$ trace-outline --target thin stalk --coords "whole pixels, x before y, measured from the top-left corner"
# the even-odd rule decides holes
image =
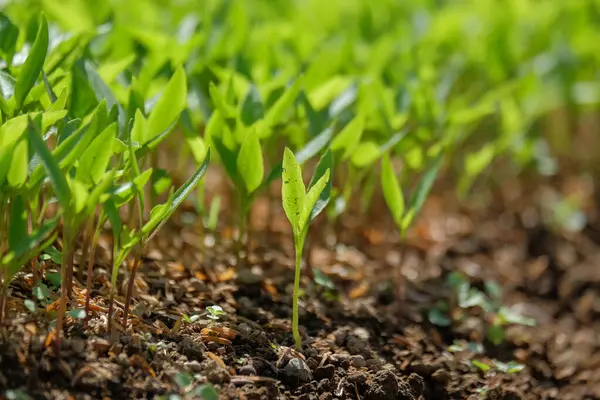
[[[73,279],[74,273],[74,245],[69,245],[70,249],[69,254],[68,252],[67,267],[67,297],[70,299],[72,296]]]
[[[92,286],[93,272],[93,268],[95,260],[95,254],[98,241],[101,230],[102,224],[102,214],[99,218],[91,245],[91,248],[89,253],[87,275],[85,309],[85,318],[84,323],[86,327],[89,320],[90,302]]]
[[[204,186],[203,182],[199,182],[196,189],[197,199],[197,209],[199,224],[200,247],[202,256],[204,257],[206,253],[205,240],[205,216],[206,212],[205,207],[205,195]]]
[[[5,207],[4,199],[0,199],[0,267],[1,267],[8,271],[7,266],[3,265],[1,262],[5,252],[5,232],[7,232],[8,211],[6,205]],[[4,323],[4,309],[5,299],[7,295],[7,290],[4,288],[5,286],[6,277],[4,277],[2,281],[2,287],[0,293],[0,324]]]
[[[111,253],[111,258],[112,258],[111,262],[112,268],[111,285],[109,297],[108,318],[107,324],[107,328],[109,336],[111,335],[112,331],[112,318],[114,302],[114,298],[116,285],[116,276],[118,272],[118,266],[115,266],[115,259],[116,261],[115,250],[116,243],[117,238],[114,238],[113,245],[113,250]]]
[[[294,288],[293,295],[293,306],[292,329],[296,350],[301,351],[302,347],[302,340],[299,331],[299,310],[298,306],[300,286],[301,273],[302,251],[303,253],[304,238],[296,241],[295,250],[296,255],[295,268]]]
[[[141,248],[137,253],[135,259],[132,269],[128,284],[126,296],[125,301],[124,312],[122,326],[123,324],[123,329],[127,329],[127,323],[130,305],[134,284],[135,279],[136,271],[141,261],[143,251]]]
[[[5,266],[4,271],[4,275],[2,283],[2,288],[0,300],[0,325],[3,324],[6,316],[7,300],[8,295],[9,275],[8,266]]]
[[[57,356],[60,354],[61,340],[61,336],[63,332],[63,321],[66,310],[67,296],[67,265],[71,257],[70,254],[72,251],[68,240],[63,243],[63,254],[61,264],[61,276],[62,280],[61,285],[61,294],[57,318],[55,336],[55,341]],[[68,239],[68,231],[63,236]]]
[[[244,197],[240,197],[241,199],[239,218],[238,227],[238,233],[236,247],[237,252],[237,256],[238,266],[242,259],[241,254],[244,247],[244,243],[243,242],[246,231],[246,226],[245,226],[247,218],[247,202]]]
[[[83,265],[87,260],[90,246],[90,242],[93,238],[94,232],[95,212],[88,221],[84,230],[83,235],[83,241],[82,245],[83,247],[82,251],[82,256],[79,263],[79,267],[77,273],[77,277],[80,282],[83,282]]]

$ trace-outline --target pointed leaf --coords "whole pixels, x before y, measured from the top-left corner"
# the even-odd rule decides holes
[[[178,67],[164,90],[149,116],[147,125],[148,129],[147,135],[143,141],[140,141],[140,145],[144,144],[165,131],[170,125],[177,121],[181,113],[185,109],[187,98],[187,82],[185,73],[183,67]]]
[[[249,194],[255,191],[261,184],[264,174],[263,157],[259,139],[254,128],[246,136],[241,146],[237,159],[237,165],[238,171],[244,182],[246,190]]]
[[[241,107],[240,116],[241,120],[246,126],[250,126],[263,117],[264,113],[264,106],[261,98],[259,93],[257,89],[254,85],[251,85],[242,103]]]
[[[209,83],[209,93],[214,106],[219,112],[223,118],[230,118],[233,114],[231,107],[227,102],[225,98],[213,82]]]
[[[173,199],[158,226],[152,232],[148,238],[144,241],[144,245],[150,241],[158,232],[161,229],[168,219],[183,202],[203,177],[207,171],[210,160],[210,148],[207,148],[206,156],[203,162],[195,172],[174,194]]]
[[[19,188],[23,186],[26,181],[28,172],[28,144],[26,138],[22,137],[18,142],[14,148],[10,168],[7,177],[8,184],[13,188]]]
[[[10,207],[9,225],[8,234],[9,250],[11,251],[19,248],[20,242],[26,240],[27,236],[27,219],[26,202],[22,195],[17,195],[11,198]]]
[[[284,153],[282,173],[282,197],[283,207],[287,217],[291,224],[296,236],[303,228],[300,226],[301,216],[304,209],[305,197],[305,187],[300,166],[291,150],[286,147]]]
[[[103,132],[98,135],[82,155],[79,161],[79,165],[76,171],[76,179],[82,182],[94,184],[98,183],[106,171],[108,164],[113,153],[113,146],[117,131],[117,126],[114,122],[106,128]]]
[[[22,67],[18,77],[15,89],[15,94],[16,108],[20,110],[27,96],[34,85],[42,70],[47,53],[49,43],[47,22],[45,16],[42,15],[40,24],[36,39],[26,60]]]
[[[432,188],[442,163],[443,158],[441,152],[435,159],[423,176],[417,185],[409,204],[409,211],[402,222],[404,231],[406,230],[420,210],[428,195]]]
[[[237,175],[237,157],[236,153],[229,149],[222,141],[220,137],[213,137],[212,141],[219,156],[224,166],[226,171],[231,179],[236,183]]]
[[[385,154],[382,160],[381,167],[381,184],[384,198],[392,215],[394,222],[400,227],[401,222],[405,211],[405,207],[404,198],[392,165],[388,154]]]
[[[320,197],[327,185],[329,181],[330,177],[330,171],[328,168],[323,175],[319,179],[309,190],[305,198],[304,208],[300,220],[300,229],[303,230],[307,229],[310,223],[310,218]]]
[[[265,116],[265,120],[268,126],[270,127],[282,122],[285,115],[291,108],[295,102],[301,89],[302,79],[298,78],[290,85],[284,93],[273,105],[267,112]]]
[[[318,198],[311,210],[309,218],[309,222],[315,219],[329,203],[331,196],[333,178],[331,179],[333,164],[333,155],[329,149],[321,158],[317,166],[309,187],[309,194],[306,196],[309,197],[312,189],[325,174],[328,173],[329,177],[324,188],[321,190]]]
[[[359,115],[352,120],[334,139],[331,144],[331,150],[335,152],[339,150],[344,150],[343,159],[349,158],[353,153],[360,142],[364,130],[365,122],[364,117]]]
[[[37,117],[35,122],[30,120],[27,131],[29,141],[30,145],[39,157],[41,162],[46,170],[60,204],[65,211],[69,210],[69,206],[71,195],[70,189],[65,176],[60,169],[58,164],[50,152],[43,140],[38,129],[37,130],[35,124],[40,125],[39,117]]]

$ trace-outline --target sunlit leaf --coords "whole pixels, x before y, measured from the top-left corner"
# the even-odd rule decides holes
[[[28,57],[22,67],[17,80],[15,88],[16,109],[20,109],[31,89],[40,75],[48,49],[48,26],[45,16],[42,15],[40,24],[36,38]]]
[[[299,232],[302,228],[300,225],[301,215],[304,210],[305,196],[305,186],[302,178],[302,174],[300,166],[291,150],[286,147],[284,153],[282,175],[282,197],[283,207],[287,217],[291,224],[295,232]]]

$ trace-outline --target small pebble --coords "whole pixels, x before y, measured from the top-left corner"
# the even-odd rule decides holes
[[[242,366],[239,370],[239,375],[254,376],[258,375],[257,374],[257,372],[253,365],[249,364],[249,365]]]
[[[185,363],[185,365],[188,369],[194,373],[201,373],[202,371],[202,367],[201,363],[195,360]]]
[[[325,378],[320,381],[317,387],[317,391],[320,393],[324,393],[332,391],[331,390],[331,382],[329,379]]]
[[[350,363],[353,367],[357,368],[361,368],[366,366],[366,362],[363,356],[359,355],[352,355],[350,359]]]
[[[282,371],[289,377],[294,378],[302,382],[310,382],[312,379],[312,374],[310,370],[306,364],[302,359],[298,358],[292,358]]]
[[[324,366],[318,367],[315,371],[315,375],[316,379],[329,379],[333,378],[335,371],[335,366],[331,364],[329,364]]]

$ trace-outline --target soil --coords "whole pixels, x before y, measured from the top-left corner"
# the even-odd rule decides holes
[[[232,229],[225,227],[215,234],[205,233],[203,244],[196,225],[185,212],[178,215],[153,244],[137,274],[134,300],[128,326],[107,335],[108,261],[109,235],[102,238],[97,256],[91,314],[87,326],[77,314],[69,316],[59,358],[52,345],[52,306],[36,301],[36,312],[28,310],[23,300],[32,298],[37,275],[25,269],[11,285],[9,320],[0,335],[0,391],[9,398],[62,399],[131,399],[173,395],[202,398],[193,391],[204,383],[212,383],[222,399],[351,399],[374,400],[397,399],[600,399],[600,241],[592,219],[581,233],[563,233],[546,221],[540,201],[541,188],[523,190],[528,185],[516,183],[494,194],[492,201],[482,196],[466,209],[442,191],[432,197],[408,238],[402,243],[385,213],[385,205],[377,203],[368,219],[348,216],[332,230],[321,222],[311,229],[310,272],[305,264],[299,318],[303,337],[302,351],[294,350],[291,329],[293,261],[289,229],[283,213],[263,200],[254,208],[249,252],[237,260]],[[453,302],[453,292],[447,282],[450,272],[462,271],[474,288],[485,288],[486,282],[497,281],[503,293],[501,304],[535,320],[535,326],[512,324],[502,330],[505,340],[495,345],[485,335],[494,314],[475,307],[468,309],[450,308],[454,321],[449,327],[432,324],[431,309]],[[75,285],[70,309],[83,307],[83,285]],[[406,284],[404,299],[398,299],[398,272],[401,265]],[[49,260],[44,262],[44,282],[51,287],[48,275],[58,267]],[[212,320],[205,307],[215,305],[222,307],[224,314]],[[120,328],[124,297],[117,297],[116,326]],[[512,362],[519,367],[507,373],[498,367]],[[119,282],[130,274],[125,267]],[[48,302],[57,298],[53,292]]]

